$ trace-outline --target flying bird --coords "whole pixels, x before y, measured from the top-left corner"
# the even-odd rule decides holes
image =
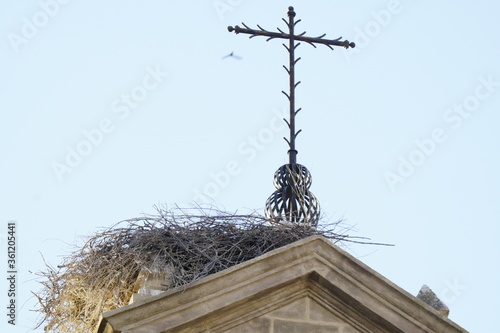
[[[243,58],[239,56],[234,54],[234,51],[231,52],[231,53],[221,58],[224,59],[225,59],[229,57],[233,58],[237,60],[241,60]]]

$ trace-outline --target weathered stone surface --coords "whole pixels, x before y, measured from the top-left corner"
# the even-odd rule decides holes
[[[271,316],[277,318],[301,319],[306,319],[307,305],[306,303],[308,299],[304,297],[291,303],[284,306],[268,314],[267,316]]]
[[[236,327],[231,329],[231,333],[253,333],[260,332],[264,333],[271,332],[271,319],[263,317],[258,317],[254,319]]]
[[[308,313],[309,315],[309,319],[314,321],[333,322],[342,322],[342,320],[335,315],[330,311],[324,307],[313,300],[309,300],[309,309]]]
[[[170,284],[172,280],[173,268],[171,267],[152,267],[152,269],[144,269],[140,271],[136,282],[134,286],[134,292],[129,302],[129,303],[133,303],[141,300],[146,299],[159,294],[164,291],[166,285]]]
[[[359,332],[337,316],[308,296],[294,300],[273,311],[265,313],[262,316],[234,327],[228,327],[213,329],[214,332],[249,333],[259,332],[260,333],[291,333],[300,332],[321,333],[326,332],[351,333],[355,333]]]
[[[428,286],[424,284],[420,290],[417,296],[417,298],[422,300],[424,302],[440,312],[441,313],[447,316],[449,315],[449,309],[437,296]]]
[[[273,322],[273,333],[302,333],[306,332],[311,333],[336,333],[341,332],[339,326],[337,325],[306,322],[290,321],[276,319]]]

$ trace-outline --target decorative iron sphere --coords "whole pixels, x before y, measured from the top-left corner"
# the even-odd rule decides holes
[[[309,191],[312,181],[312,176],[305,166],[298,164],[287,164],[280,167],[274,174],[274,185],[277,190],[267,199],[265,211],[267,218],[278,223],[291,223],[306,224],[316,228],[319,219],[320,211],[319,203],[315,196]]]
[[[290,163],[282,166],[275,172],[274,177],[274,185],[277,190],[282,187],[291,185],[299,187],[305,187],[306,189],[310,188],[312,182],[312,178],[311,174],[308,169],[304,166],[296,163],[293,167]]]
[[[320,206],[318,201],[314,195],[305,188],[299,188],[289,185],[278,189],[267,199],[265,211],[266,217],[270,220],[279,223],[293,223],[304,224],[316,227],[318,223],[320,212]]]

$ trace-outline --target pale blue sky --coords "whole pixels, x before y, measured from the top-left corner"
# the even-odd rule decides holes
[[[288,5],[293,5],[301,22],[296,28],[314,36],[327,33],[326,39],[342,36],[359,45],[354,49],[299,46],[297,104],[303,111],[297,116],[297,127],[303,130],[297,140],[298,162],[308,167],[313,177],[312,189],[329,220],[342,218],[355,227],[354,235],[370,237],[375,242],[395,243],[395,247],[348,245],[345,249],[415,296],[423,284],[428,284],[451,309],[450,318],[471,332],[495,332],[498,328],[496,318],[500,306],[499,233],[500,160],[498,156],[500,89],[499,3],[492,0],[458,1],[278,1],[223,0],[173,1],[45,1],[3,2],[0,17],[0,100],[2,111],[0,151],[1,160],[0,193],[1,248],[5,251],[7,220],[17,220],[19,241],[19,321],[15,329],[0,321],[0,331],[29,332],[37,316],[31,311],[35,303],[30,291],[40,289],[30,272],[43,269],[41,254],[55,266],[80,238],[122,220],[154,212],[153,204],[186,206],[203,199],[197,192],[214,197],[208,200],[228,210],[260,210],[273,190],[273,172],[288,160],[280,112],[287,111],[287,101],[280,91],[287,89],[287,75],[281,66],[288,60],[281,42],[230,34],[225,27],[238,24],[283,30]],[[221,60],[232,51],[243,59]],[[5,296],[7,286],[1,278],[0,293]],[[0,265],[6,272],[6,259]]]

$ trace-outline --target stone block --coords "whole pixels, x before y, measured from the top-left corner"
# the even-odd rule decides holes
[[[268,314],[269,316],[286,319],[286,318],[293,319],[306,319],[306,298],[304,297],[280,308]]]
[[[428,286],[424,284],[420,290],[417,296],[417,297],[444,315],[447,316],[449,315],[449,309],[437,296]]]

